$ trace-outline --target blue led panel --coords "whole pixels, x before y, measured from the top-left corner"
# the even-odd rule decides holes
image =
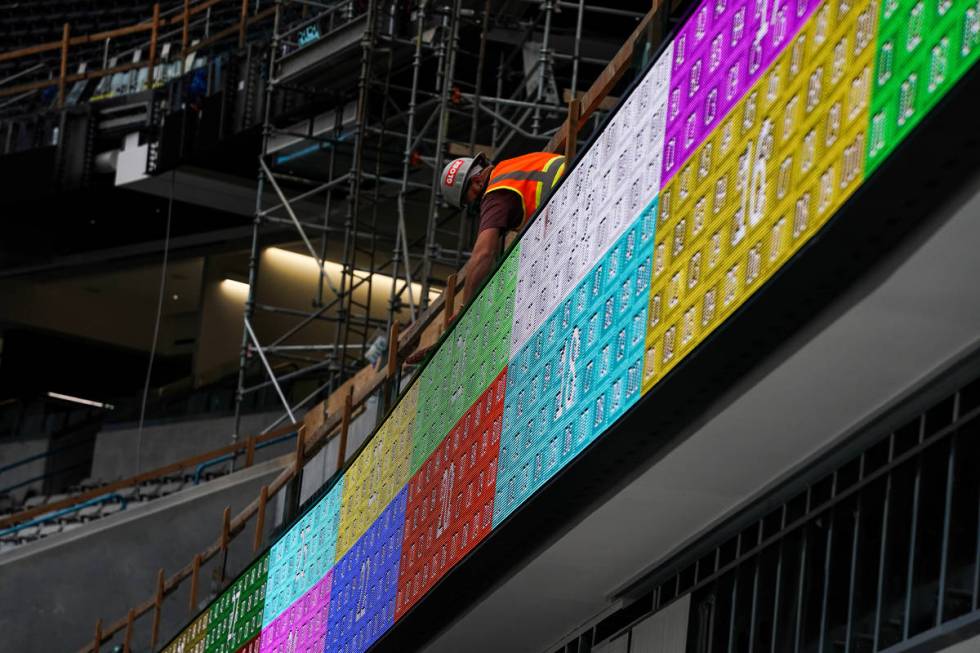
[[[403,488],[366,532],[338,562],[333,571],[327,638],[326,653],[362,653],[394,623],[395,608],[405,517],[407,490]]]

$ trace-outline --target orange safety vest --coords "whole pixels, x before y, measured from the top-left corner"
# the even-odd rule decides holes
[[[523,214],[522,225],[532,216],[559,180],[565,169],[565,156],[543,152],[534,152],[502,161],[495,165],[485,193],[505,189],[515,192],[521,197]]]

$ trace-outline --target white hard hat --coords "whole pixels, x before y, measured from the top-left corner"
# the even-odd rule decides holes
[[[481,152],[474,157],[460,157],[449,162],[444,168],[441,179],[442,195],[451,206],[462,209],[463,199],[468,181],[474,175],[485,169],[488,164],[487,159]]]

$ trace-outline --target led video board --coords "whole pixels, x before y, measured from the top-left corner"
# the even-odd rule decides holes
[[[497,455],[502,428],[507,373],[505,368],[463,416],[410,480],[407,487],[407,501],[395,617],[401,616],[457,562],[490,532],[493,520],[494,490],[498,464]]]
[[[331,490],[281,536],[263,557],[167,647],[166,651],[365,651],[480,542],[647,393],[730,316],[807,243],[980,57],[980,0],[704,0],[697,4],[591,145],[582,154],[481,293],[464,312],[416,380]]]

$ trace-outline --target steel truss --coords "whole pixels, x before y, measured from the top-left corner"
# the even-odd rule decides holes
[[[468,256],[474,225],[465,213],[446,207],[439,192],[439,175],[447,158],[488,146],[495,154],[518,142],[529,149],[544,147],[564,118],[564,106],[547,92],[554,87],[555,60],[572,61],[571,86],[573,97],[579,85],[580,42],[585,11],[621,11],[572,2],[543,0],[537,19],[525,22],[522,43],[496,62],[496,89],[482,88],[487,61],[488,32],[495,21],[490,2],[379,0],[351,1],[278,0],[268,58],[268,73],[245,316],[237,386],[235,440],[244,398],[255,390],[274,386],[286,412],[267,428],[271,430],[330,392],[384,349],[391,322],[414,320],[449,272],[459,269]],[[310,310],[259,302],[261,254],[267,231],[293,229],[299,250],[314,259],[319,272]],[[577,11],[574,53],[557,56],[548,44],[556,11]],[[296,319],[282,334],[262,343],[253,327],[263,312]],[[521,59],[522,45],[533,33],[541,36],[536,61],[529,67]],[[389,278],[386,311],[371,310],[380,274]],[[302,379],[312,390],[292,404],[282,384]],[[481,34],[478,49],[461,45],[462,29]],[[304,68],[296,62],[317,47],[329,52]],[[326,273],[327,260],[340,260],[339,282]],[[342,71],[359,49],[357,70]],[[301,334],[314,328],[322,330],[313,343]],[[342,49],[356,35],[356,48]]]

